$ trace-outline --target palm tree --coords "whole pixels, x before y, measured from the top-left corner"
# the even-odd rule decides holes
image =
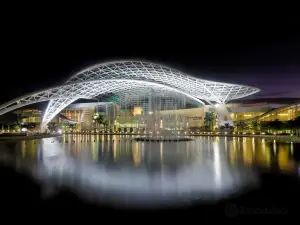
[[[105,125],[105,121],[104,116],[100,114],[97,112],[93,114],[93,119],[96,123],[96,127],[97,125],[100,126],[101,124]]]
[[[17,123],[16,123],[11,126],[13,126],[13,130],[18,132],[19,130],[20,132],[20,125]]]
[[[241,130],[242,131],[248,128],[247,124],[243,121],[238,121],[236,125],[237,129],[237,133],[238,132]]]
[[[207,111],[204,119],[204,126],[210,130],[213,130],[213,127],[215,120],[217,117],[216,113],[212,111],[208,112]]]
[[[73,133],[75,126],[76,128],[76,124],[71,123],[70,125],[69,123],[69,127]]]
[[[251,123],[251,126],[252,130],[257,131],[261,130],[260,129],[260,125],[258,121],[257,120],[253,120]]]

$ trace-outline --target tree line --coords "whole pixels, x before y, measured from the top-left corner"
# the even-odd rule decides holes
[[[243,131],[250,130],[256,132],[258,131],[268,133],[290,133],[299,136],[300,132],[300,116],[299,116],[295,118],[295,119],[287,121],[281,121],[277,119],[273,121],[257,121],[255,120],[249,123],[246,123],[242,121],[237,121],[236,126],[237,131]]]

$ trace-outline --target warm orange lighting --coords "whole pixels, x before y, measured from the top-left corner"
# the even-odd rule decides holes
[[[133,115],[135,116],[138,115],[142,115],[143,110],[142,107],[134,107],[133,111]]]

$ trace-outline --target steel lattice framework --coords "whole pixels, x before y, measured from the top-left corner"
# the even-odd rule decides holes
[[[135,88],[125,91],[110,93],[105,94],[98,97],[97,100],[103,102],[108,102],[112,101],[117,103],[119,105],[124,109],[129,106],[139,106],[143,105],[144,110],[147,111],[146,101],[147,105],[155,92],[155,97],[158,97],[160,102],[159,104],[164,108],[173,109],[179,107],[186,108],[187,105],[197,107],[202,104],[194,99],[192,99],[181,93],[176,92],[163,88],[154,86],[154,87],[145,88],[143,87]]]
[[[153,87],[170,91],[174,91],[185,95],[203,104],[201,99],[208,102],[225,103],[230,100],[241,98],[261,91],[257,88],[249,86],[210,81],[196,78],[185,74],[177,70],[161,65],[149,62],[131,61],[114,61],[100,64],[93,66],[79,72],[68,79],[64,85],[58,86],[26,95],[13,100],[0,106],[0,115],[21,107],[31,104],[44,101],[49,101],[48,105],[44,113],[42,121],[43,122],[42,129],[63,109],[70,104],[80,98],[93,98],[101,94],[127,91],[133,88],[146,88]]]

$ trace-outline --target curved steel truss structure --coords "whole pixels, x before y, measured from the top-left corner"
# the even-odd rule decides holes
[[[119,109],[128,109],[134,106],[143,106],[144,113],[148,110],[150,102],[154,101],[158,104],[155,108],[162,110],[168,110],[184,108],[190,107],[194,107],[196,108],[204,104],[197,99],[196,102],[192,97],[188,97],[184,94],[173,91],[160,87],[152,86],[148,88],[144,87],[133,88],[129,90],[109,93],[99,96],[95,99],[101,102],[112,102],[117,103],[121,108]]]
[[[153,87],[181,93],[199,102],[203,103],[201,99],[209,102],[224,103],[230,100],[241,98],[255,93],[260,91],[258,88],[242,85],[210,81],[196,78],[185,74],[177,70],[161,65],[155,64],[150,62],[128,61],[116,61],[99,64],[88,68],[76,74],[66,81],[64,85],[58,86],[26,95],[13,100],[0,106],[0,115],[21,107],[31,104],[44,101],[49,101],[48,105],[44,113],[42,121],[43,123],[42,129],[63,109],[70,104],[80,98],[93,98],[99,95],[111,92],[120,92],[134,88],[148,87]]]

